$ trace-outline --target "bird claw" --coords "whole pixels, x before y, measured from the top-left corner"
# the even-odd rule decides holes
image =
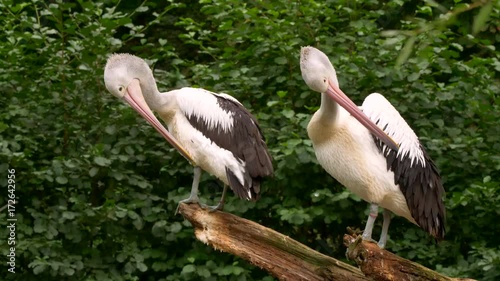
[[[378,248],[384,249],[385,247],[385,243],[383,243],[380,241],[376,244],[380,247]]]
[[[364,241],[373,242],[371,243],[376,243],[379,248],[384,249],[386,244],[385,242],[379,241],[378,242],[370,237],[368,237],[362,236],[362,240]]]
[[[371,238],[372,237],[364,234],[362,236],[362,240],[371,242],[376,243],[377,243],[377,241]]]
[[[221,201],[215,206],[206,206],[208,210],[208,212],[212,213],[213,212],[218,211],[216,210],[223,211],[224,205],[225,203]]]
[[[203,204],[200,202],[198,197],[189,197],[189,198],[179,201],[179,202],[176,209],[175,214],[176,216],[179,212],[179,208],[181,203],[189,204],[194,203],[198,204],[202,209],[208,208],[207,207],[207,205]]]

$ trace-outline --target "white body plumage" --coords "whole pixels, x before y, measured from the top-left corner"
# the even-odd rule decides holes
[[[325,170],[347,188],[371,204],[369,217],[363,235],[364,239],[370,240],[375,219],[380,206],[418,225],[438,239],[442,239],[445,232],[444,222],[445,218],[445,211],[442,199],[444,192],[437,169],[415,134],[398,112],[382,95],[375,93],[368,96],[359,108],[343,93],[339,86],[335,70],[325,54],[314,47],[302,47],[301,52],[300,64],[303,79],[310,88],[321,93],[321,106],[313,116],[308,126],[308,134],[313,144],[318,161]],[[384,222],[379,245],[385,247],[390,219],[390,213],[384,211]]]
[[[308,127],[308,132],[313,144],[318,162],[328,173],[348,189],[367,202],[375,203],[380,206],[391,211],[397,215],[403,217],[416,224],[409,210],[405,198],[398,185],[394,184],[394,172],[387,169],[386,159],[377,147],[370,132],[344,109],[340,106],[334,123],[329,123],[330,130],[318,120],[321,113],[317,112],[312,118]],[[384,117],[390,116],[387,123],[386,131],[396,141],[407,138],[418,140],[412,130],[384,97],[378,94],[372,94],[366,98],[361,109],[373,120],[372,116],[378,119],[382,113]],[[398,154],[415,155],[414,147],[409,140],[401,144]],[[323,137],[316,134],[329,134],[329,137]]]
[[[166,122],[169,131],[178,140],[189,153],[196,164],[204,170],[222,180],[225,184],[229,185],[229,181],[226,175],[226,168],[229,168],[237,178],[241,185],[250,185],[252,180],[245,171],[246,162],[242,159],[235,157],[232,152],[218,145],[190,123],[187,117],[192,116],[199,117],[206,125],[207,130],[216,130],[223,134],[228,134],[233,130],[234,120],[234,112],[228,112],[222,109],[217,103],[216,94],[202,89],[185,87],[180,89],[167,92],[161,94],[162,98],[165,102],[160,108],[156,110],[161,118]],[[239,103],[236,99],[232,100]]]

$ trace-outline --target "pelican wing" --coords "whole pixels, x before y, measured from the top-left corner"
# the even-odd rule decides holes
[[[178,96],[178,100],[179,106],[182,111],[191,125],[218,146],[231,152],[239,161],[244,163],[245,170],[252,179],[252,183],[246,183],[239,181],[237,177],[227,168],[226,171],[231,188],[242,198],[250,199],[257,199],[260,191],[260,183],[262,178],[273,174],[272,162],[263,136],[257,121],[253,115],[237,100],[233,97],[226,94],[217,94],[202,89],[184,88],[181,90],[190,90]],[[248,198],[248,189],[253,194]]]
[[[388,135],[399,144],[400,148],[397,152],[388,147],[375,136],[374,141],[380,152],[386,158],[387,168],[394,173],[394,183],[398,185],[405,198],[410,211],[417,224],[437,239],[442,239],[445,233],[445,210],[442,198],[445,192],[441,182],[439,173],[435,165],[419,141],[416,135],[399,113],[386,98],[377,93],[373,93],[366,98],[362,105],[363,112]]]

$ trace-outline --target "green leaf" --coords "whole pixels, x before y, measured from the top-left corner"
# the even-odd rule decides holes
[[[115,212],[116,217],[121,218],[125,218],[123,217],[127,216],[127,210],[121,209],[117,209]]]
[[[288,63],[288,61],[286,57],[278,57],[274,59],[274,62],[279,65],[283,65]]]
[[[133,220],[132,223],[135,227],[135,228],[139,230],[143,228],[144,227],[144,223],[142,219],[138,218],[140,219]]]
[[[13,13],[17,13],[26,7],[30,5],[30,3],[18,3],[20,4],[12,5],[11,4],[10,9]]]
[[[415,73],[411,73],[408,77],[407,79],[409,82],[413,82],[417,80],[418,80],[419,76],[420,78],[420,73],[414,72]]]
[[[166,45],[168,41],[168,40],[160,38],[161,39],[158,39],[159,44],[162,46]]]
[[[127,255],[125,253],[121,252],[116,255],[116,259],[119,263],[123,263],[127,258]]]
[[[106,126],[105,131],[106,133],[110,135],[114,135],[116,132],[116,126],[114,125],[109,125],[111,126]]]
[[[233,274],[237,276],[244,272],[244,269],[240,267],[234,266],[233,269]]]
[[[119,172],[113,171],[112,173],[111,171],[111,176],[117,180],[120,181],[124,178],[124,175],[123,174]]]
[[[36,275],[37,275],[45,271],[46,267],[45,265],[37,265],[39,266],[35,266],[33,269],[33,273]]]
[[[198,268],[197,271],[198,276],[205,278],[209,278],[211,275],[210,271],[206,268]]]
[[[100,156],[96,156],[94,159],[94,163],[98,164],[97,165],[105,167],[110,165],[111,163],[112,162],[108,159]]]
[[[487,183],[491,181],[491,176],[487,176],[483,178],[483,183]]]
[[[287,93],[287,91],[277,91],[277,95],[281,98],[282,98],[286,97]]]
[[[413,37],[408,38],[398,57],[396,60],[396,62],[395,66],[398,67],[399,67],[406,62],[412,52],[414,44],[415,44],[416,40],[416,36],[411,36]]]
[[[34,233],[41,233],[45,232],[47,228],[45,224],[43,224],[41,220],[35,220],[34,229],[32,229],[36,232]]]
[[[489,1],[487,4],[482,7],[477,15],[474,19],[472,29],[472,34],[476,34],[479,33],[489,19],[491,13],[493,8],[493,2],[495,1]]]
[[[146,272],[148,268],[144,263],[140,262],[138,263],[137,264],[137,268],[140,270],[138,271],[145,272]]]
[[[457,49],[457,50],[462,51],[463,51],[463,46],[457,43],[451,43],[450,45]]]
[[[77,213],[73,212],[66,211],[62,213],[62,216],[63,218],[71,220],[75,218]]]
[[[170,228],[170,231],[174,233],[178,233],[181,229],[182,231],[182,226],[179,222],[175,222],[171,224],[169,228]]]
[[[99,168],[95,167],[92,167],[89,171],[89,175],[90,177],[94,177],[99,172]]]
[[[70,276],[74,275],[75,271],[73,268],[67,267],[66,268],[65,267],[63,271],[66,275]]]
[[[293,148],[302,143],[302,139],[289,139],[287,142],[287,146],[291,148]]]
[[[284,109],[286,110],[282,110],[282,112],[283,116],[284,116],[289,119],[293,117],[295,114],[295,112],[293,110],[289,109]]]
[[[229,275],[233,273],[233,266],[231,265],[227,266],[226,266],[221,270],[220,274],[224,276],[225,276]]]
[[[440,128],[444,127],[444,121],[441,119],[436,119],[432,121]]]
[[[9,126],[8,125],[1,122],[0,123],[0,133],[1,133],[7,129],[8,129]]]
[[[65,184],[68,183],[68,179],[66,177],[62,176],[57,176],[59,177],[55,177],[57,178],[55,179],[57,183],[61,184]]]
[[[186,265],[185,265],[182,270],[181,275],[183,275],[195,272],[196,271],[196,267],[194,265],[190,264]]]
[[[143,6],[145,5],[138,7],[136,10],[136,12],[145,12],[149,10],[149,7],[147,6]]]
[[[267,104],[268,107],[271,107],[277,104],[279,104],[279,101],[268,101]]]

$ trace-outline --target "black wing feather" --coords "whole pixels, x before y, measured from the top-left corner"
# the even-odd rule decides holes
[[[411,213],[417,224],[434,237],[439,240],[443,239],[445,234],[445,210],[442,198],[445,192],[440,177],[438,170],[421,144],[419,148],[422,152],[425,160],[425,165],[415,160],[412,166],[412,160],[408,155],[402,156],[397,154],[397,152],[389,148],[379,139],[373,136],[376,145],[381,153],[386,157],[387,169],[394,172],[394,181],[400,188],[406,199],[407,204]]]
[[[445,212],[443,200],[444,192],[439,173],[435,165],[419,142],[417,137],[399,113],[386,98],[377,93],[372,93],[363,102],[362,109],[370,119],[386,132],[391,137],[403,147],[410,147],[416,151],[420,150],[421,154],[415,159],[410,158],[410,151],[399,153],[387,147],[377,138],[373,137],[376,145],[381,154],[386,157],[386,162],[387,170],[393,171],[394,175],[394,183],[398,185],[402,193],[405,197],[408,207],[413,218],[419,226],[438,239],[442,239],[445,233]]]
[[[203,135],[220,147],[232,152],[235,157],[246,163],[246,172],[253,182],[246,182],[244,186],[239,181],[235,175],[226,167],[226,174],[231,188],[240,198],[256,200],[260,197],[260,185],[263,178],[264,177],[273,175],[273,168],[270,154],[269,154],[266,143],[256,119],[248,110],[239,103],[228,98],[214,94],[221,109],[232,114],[234,123],[231,130],[225,132],[221,126],[209,128],[206,121],[201,117],[194,114],[186,117],[192,126],[204,134]],[[250,198],[248,192],[250,191]]]

